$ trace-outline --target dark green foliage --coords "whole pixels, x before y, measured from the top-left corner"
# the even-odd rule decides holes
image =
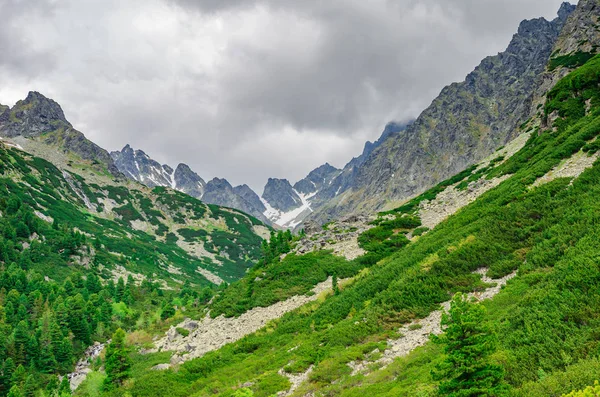
[[[206,241],[206,237],[208,234],[205,230],[201,229],[195,230],[187,228],[181,228],[176,232],[186,240],[184,241],[192,242],[198,239],[202,239],[202,240]]]
[[[105,366],[106,377],[104,383],[105,390],[110,390],[115,387],[122,385],[124,381],[130,376],[131,361],[129,357],[129,350],[125,343],[125,332],[120,328],[115,331],[112,337],[111,343],[108,346],[106,351]]]
[[[114,212],[121,216],[123,221],[124,221],[128,224],[134,220],[143,220],[143,218],[139,212],[135,209],[131,203],[128,203],[120,207],[114,208]]]
[[[215,317],[221,314],[229,317],[239,315],[254,307],[265,307],[293,296],[307,293],[315,285],[326,280],[330,276],[345,278],[356,274],[362,267],[359,263],[347,261],[343,258],[333,256],[328,252],[318,252],[300,256],[291,253],[281,261],[274,261],[262,267],[258,267],[249,273],[247,277],[230,285],[227,289],[216,296],[211,309],[211,316]]]
[[[551,71],[559,67],[575,68],[583,65],[595,55],[595,53],[581,52],[576,52],[576,53],[555,57],[550,60],[548,68]]]
[[[506,387],[502,382],[504,374],[501,366],[490,362],[490,356],[496,349],[497,341],[489,325],[484,322],[485,310],[483,306],[471,303],[468,298],[460,294],[456,294],[453,299],[449,313],[442,316],[443,335],[435,339],[435,342],[443,345],[446,356],[443,362],[437,368],[436,377],[442,381],[439,387],[439,395],[453,397],[497,396],[506,395]]]

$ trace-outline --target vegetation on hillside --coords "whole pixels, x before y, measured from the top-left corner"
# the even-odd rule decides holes
[[[592,142],[600,133],[600,57],[595,57],[563,79],[549,94],[545,112],[552,125],[534,134],[521,151],[505,162],[490,169],[487,176],[510,175],[507,180],[414,242],[389,252],[338,293],[309,304],[271,323],[263,330],[172,370],[150,373],[146,370],[166,354],[143,356],[133,354],[132,380],[112,396],[128,392],[136,396],[205,396],[212,395],[233,396],[244,383],[257,396],[270,396],[289,387],[289,381],[278,372],[300,373],[313,366],[308,382],[295,392],[295,396],[317,391],[328,396],[360,396],[437,395],[441,389],[431,373],[451,357],[452,352],[431,343],[383,369],[371,368],[372,374],[351,376],[350,361],[367,360],[386,348],[386,338],[395,337],[399,325],[426,316],[457,293],[480,290],[485,286],[474,270],[486,267],[490,276],[504,276],[518,269],[519,273],[494,300],[481,303],[487,310],[478,314],[478,324],[497,336],[496,350],[482,355],[487,365],[503,369],[507,392],[511,395],[543,396],[564,394],[592,385],[597,378],[599,339],[600,302],[595,293],[600,287],[600,269],[598,265],[600,208],[600,164],[596,164],[575,180],[560,178],[534,188],[531,184],[558,164]],[[249,286],[258,274],[252,274],[231,289]],[[367,239],[385,241],[386,232],[379,230]],[[414,206],[397,209],[393,214],[413,213]],[[473,174],[472,170],[452,180],[457,183]],[[283,269],[284,261],[265,265]],[[322,252],[317,265],[328,260]]]

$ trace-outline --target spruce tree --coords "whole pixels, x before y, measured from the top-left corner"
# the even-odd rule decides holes
[[[23,395],[18,387],[15,385],[16,386],[12,386],[7,396],[8,397],[23,397]]]
[[[104,382],[105,389],[109,390],[116,386],[120,386],[129,376],[129,371],[131,366],[131,362],[128,355],[128,350],[125,343],[125,332],[119,328],[113,335],[111,343],[108,345],[106,353],[105,369],[107,377]]]
[[[437,366],[433,374],[436,380],[441,380],[438,391],[440,396],[457,397],[501,396],[506,394],[506,387],[503,383],[504,372],[502,367],[491,363],[490,356],[496,349],[496,339],[491,329],[484,321],[485,309],[482,305],[473,303],[465,296],[457,293],[452,300],[450,311],[442,316],[442,324],[445,328],[445,332],[442,336],[434,338],[435,342],[444,345],[445,360]]]

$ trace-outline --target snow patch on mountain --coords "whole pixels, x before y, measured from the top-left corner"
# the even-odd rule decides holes
[[[293,229],[301,223],[306,216],[306,212],[312,212],[310,199],[314,197],[317,193],[317,191],[307,194],[300,193],[294,189],[292,190],[297,194],[301,201],[299,207],[286,212],[273,208],[263,197],[261,200],[265,206],[267,208],[263,214],[274,224],[283,228],[288,228]]]

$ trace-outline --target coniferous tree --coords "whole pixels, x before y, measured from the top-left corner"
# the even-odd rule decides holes
[[[13,386],[12,386],[7,396],[8,397],[24,397],[19,388],[15,385]]]
[[[128,350],[125,343],[125,332],[119,328],[113,335],[111,343],[108,346],[106,351],[105,368],[106,374],[107,376],[104,382],[104,387],[108,390],[120,385],[129,377],[129,371],[131,366],[131,362],[128,355]]]
[[[0,378],[0,394],[7,394],[10,389],[12,385],[12,376],[16,368],[14,362],[12,358],[7,358],[2,366],[2,370],[1,372],[2,376]]]
[[[69,396],[71,395],[71,391],[70,384],[68,378],[64,376],[59,386],[58,393],[59,396]]]
[[[445,328],[445,333],[439,337],[435,337],[434,342],[444,345],[445,360],[437,366],[433,374],[435,379],[441,380],[438,391],[440,396],[457,397],[501,396],[506,394],[506,387],[503,383],[504,372],[502,367],[490,362],[490,355],[496,350],[496,339],[490,327],[484,322],[485,308],[478,304],[473,303],[465,296],[457,293],[452,300],[450,311],[442,316],[442,324]]]

